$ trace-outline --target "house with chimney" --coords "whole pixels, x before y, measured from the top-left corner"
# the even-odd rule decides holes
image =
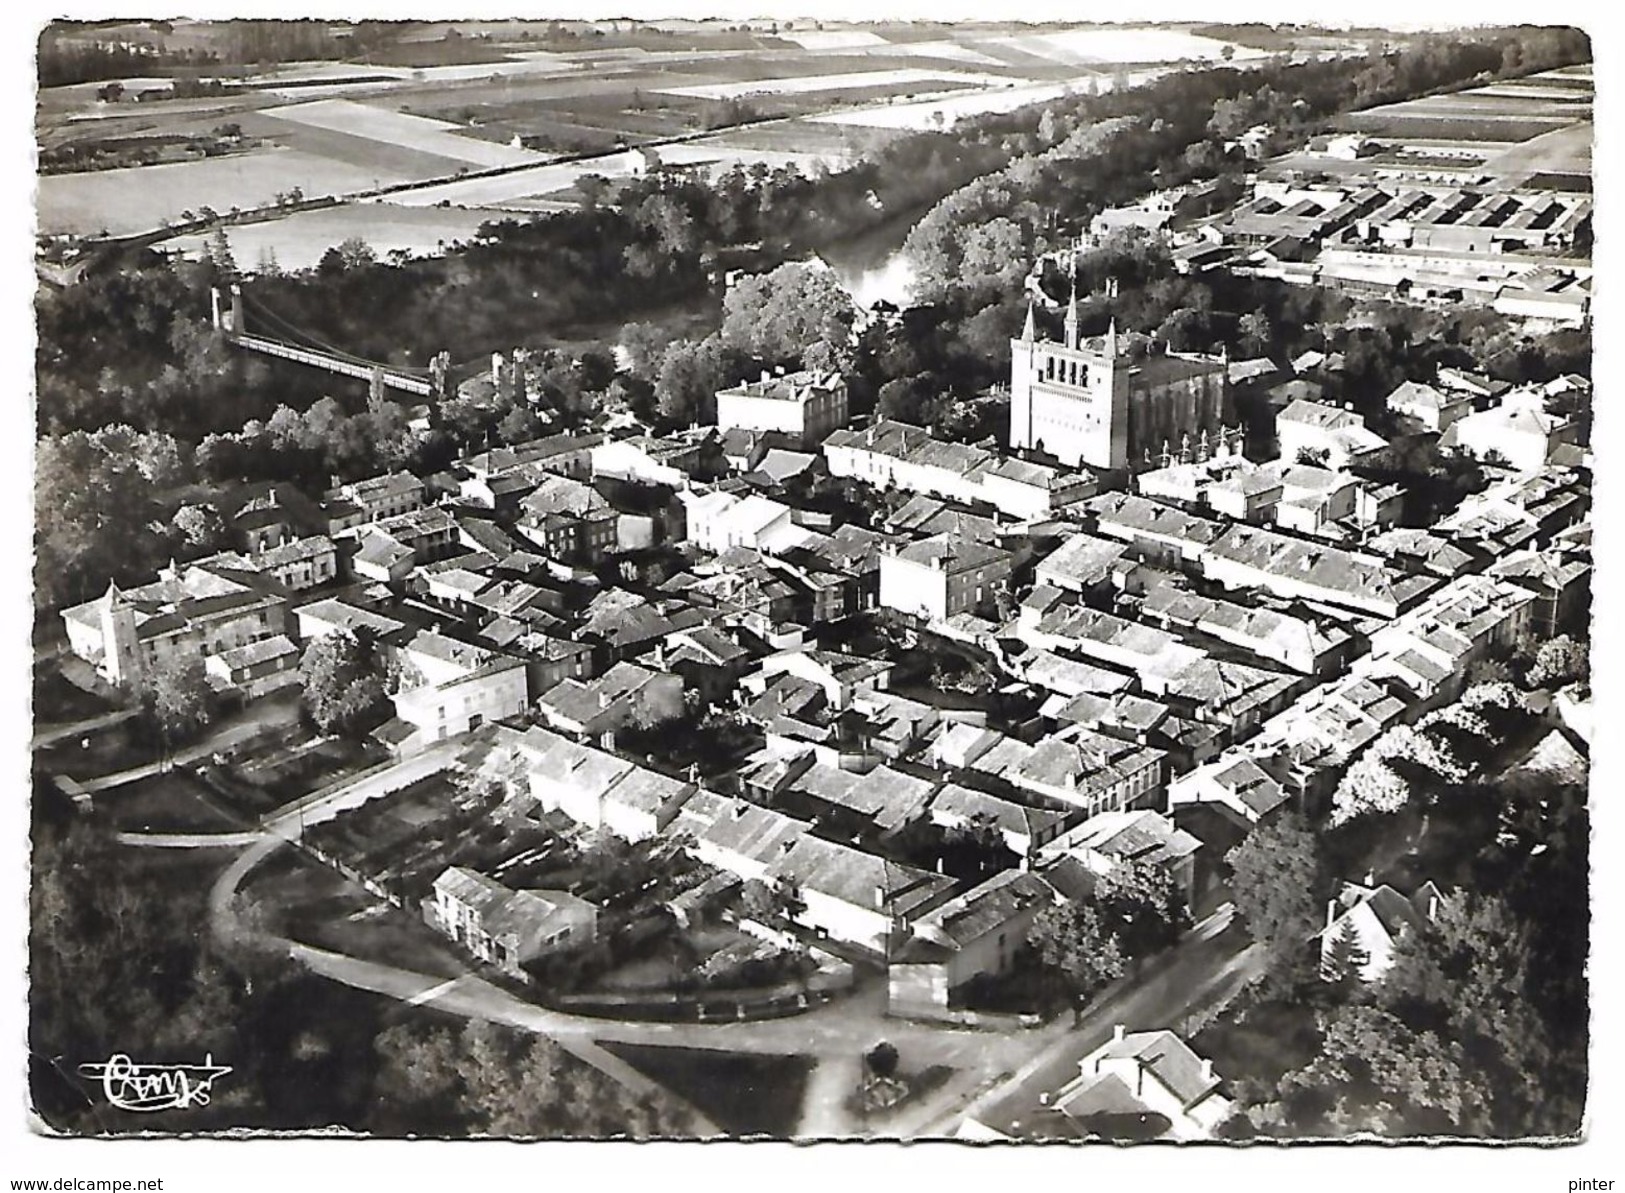
[[[1341,968],[1350,968],[1361,982],[1379,982],[1393,966],[1397,948],[1421,933],[1436,918],[1445,897],[1432,881],[1423,882],[1409,897],[1387,884],[1375,885],[1369,874],[1364,883],[1343,883],[1335,897],[1328,901],[1325,927],[1320,934],[1321,976],[1327,980],[1338,980]]]
[[[763,371],[757,381],[749,381],[716,392],[716,424],[721,431],[776,432],[790,436],[804,446],[814,447],[822,443],[830,432],[845,425],[849,416],[847,384],[839,373],[808,371],[780,375]]]
[[[596,678],[584,680],[567,677],[539,697],[536,708],[543,722],[550,728],[583,740],[601,740],[630,725],[651,726],[679,717],[684,710],[683,681],[678,675],[655,671],[623,661]]]
[[[207,565],[169,565],[152,583],[123,590],[111,582],[101,598],[65,609],[61,614],[72,651],[116,686],[138,685],[151,670],[175,660],[191,662],[285,634],[288,628],[288,602],[285,589],[269,576],[216,563]]]
[[[429,924],[482,960],[517,978],[525,977],[524,964],[547,953],[592,943],[596,938],[598,908],[590,902],[561,890],[513,890],[485,875],[466,868],[450,866],[435,880],[433,897],[425,901],[424,914]]]
[[[1235,1108],[1210,1060],[1198,1055],[1178,1034],[1167,1030],[1130,1031],[1119,1023],[1108,1040],[1080,1060],[1077,1075],[1055,1090],[1023,1083],[960,1124],[955,1138],[980,1142],[1023,1140],[1078,1140],[1117,1136],[1111,1125],[1137,1119],[1145,1136],[1183,1142],[1210,1140]]]
[[[892,957],[888,966],[888,1014],[931,1018],[949,1010],[954,995],[973,980],[1008,974],[1025,943],[1027,932],[1045,907],[1054,905],[1061,897],[1045,879],[1022,870],[1005,870],[914,920],[911,937]]]

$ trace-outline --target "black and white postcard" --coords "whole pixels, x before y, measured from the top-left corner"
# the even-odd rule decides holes
[[[1088,22],[1080,11],[824,18],[768,13],[285,19],[130,12],[33,24],[33,513],[26,1102],[31,1132],[58,1139],[336,1134],[374,1139],[909,1141],[1038,1144],[1489,1142],[1548,1145],[1538,1188],[1608,1188],[1571,1147],[1591,1132],[1591,761],[1610,736],[1593,703],[1593,359],[1595,31],[1530,10],[1495,24],[1462,12],[1389,24],[1240,18]],[[139,1143],[95,1154],[139,1177]],[[1113,1172],[1168,1148],[1116,1148]]]

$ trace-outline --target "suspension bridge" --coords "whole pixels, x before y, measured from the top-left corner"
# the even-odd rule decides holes
[[[244,296],[235,282],[230,289],[229,306],[223,307],[219,290],[211,291],[213,323],[235,346],[365,381],[379,388],[389,388],[424,397],[432,396],[444,387],[445,361],[443,353],[437,366],[417,368],[386,364],[343,351],[283,319]],[[246,310],[273,335],[250,334],[245,327]]]

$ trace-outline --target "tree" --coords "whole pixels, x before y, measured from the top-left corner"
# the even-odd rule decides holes
[[[1485,1088],[1494,1091],[1498,1122],[1506,1130],[1527,1122],[1541,1100],[1542,1079],[1551,1058],[1550,1034],[1530,1003],[1531,947],[1528,930],[1502,898],[1459,889],[1443,896],[1425,930],[1401,935],[1381,991],[1383,1005],[1409,1020],[1438,1027],[1460,1041],[1473,1067],[1485,1075]]]
[[[188,545],[201,553],[216,551],[224,547],[228,540],[228,532],[219,510],[210,503],[183,506],[174,515],[173,524],[184,536]]]
[[[935,421],[945,404],[934,391],[933,380],[930,374],[921,373],[910,377],[893,379],[880,387],[877,397],[877,411],[880,417],[920,425],[927,425]]]
[[[1094,893],[1103,921],[1118,940],[1125,955],[1131,958],[1145,957],[1172,945],[1190,921],[1182,893],[1168,868],[1150,863],[1128,861],[1115,866],[1097,882]]]
[[[237,264],[233,255],[224,225],[216,225],[211,234],[208,244],[208,257],[221,279],[225,281],[235,280],[239,275]]]
[[[420,1029],[401,1024],[378,1035],[374,1042],[383,1088],[390,1091],[391,1128],[398,1133],[480,1134],[514,1138],[678,1135],[691,1130],[687,1109],[674,1098],[637,1094],[567,1054],[547,1037],[520,1032],[476,1019],[454,1032],[443,1028]]]
[[[1075,1016],[1090,996],[1127,972],[1127,958],[1117,938],[1110,933],[1100,912],[1093,904],[1067,901],[1043,909],[1034,920],[1026,941],[1073,999]]]
[[[625,325],[621,330],[619,346],[627,361],[627,370],[633,378],[652,384],[658,376],[666,350],[673,342],[669,333],[654,323],[633,322]]]
[[[1573,682],[1588,683],[1590,678],[1589,651],[1586,644],[1565,634],[1543,642],[1536,652],[1534,660],[1526,675],[1526,681],[1532,687],[1561,687]]]
[[[1273,329],[1266,312],[1261,308],[1242,316],[1238,324],[1240,335],[1239,346],[1242,352],[1249,357],[1257,357],[1267,353],[1273,341]]]
[[[147,527],[158,516],[151,482],[141,473],[138,460],[128,452],[128,439],[111,428],[93,435],[80,431],[39,439],[35,457],[36,601],[47,607],[71,600],[82,600],[106,588],[108,579],[147,572],[157,561],[158,538]]]
[[[1345,989],[1352,988],[1360,983],[1365,966],[1370,963],[1370,955],[1361,942],[1351,921],[1345,920],[1331,938],[1322,958],[1320,973],[1323,979]]]
[[[360,268],[375,263],[376,254],[369,244],[360,237],[349,237],[336,246],[345,270]]]
[[[727,355],[718,336],[713,334],[700,342],[680,340],[671,344],[664,356],[653,389],[661,418],[671,427],[715,421],[715,393],[724,385],[729,372]]]
[[[793,261],[766,273],[743,276],[730,287],[724,299],[723,339],[740,353],[780,365],[802,360],[812,345],[823,344],[842,369],[851,367],[850,335],[857,313],[850,295],[841,286],[829,268]]]
[[[1302,1132],[1339,1135],[1369,1132],[1386,1136],[1481,1132],[1487,1124],[1485,1093],[1469,1078],[1460,1044],[1429,1031],[1415,1031],[1397,1016],[1375,1006],[1347,1005],[1316,1015],[1322,1037],[1320,1054],[1303,1068],[1287,1073],[1280,1083],[1290,1122]]]
[[[1231,872],[1230,894],[1252,937],[1275,951],[1302,947],[1318,923],[1319,862],[1315,838],[1301,814],[1294,810],[1284,812],[1271,822],[1254,827],[1247,837],[1227,854],[1225,860]]]
[[[864,1057],[866,1068],[877,1079],[888,1080],[894,1076],[899,1064],[900,1056],[897,1048],[888,1041],[880,1041]]]
[[[306,648],[301,664],[305,705],[317,727],[328,733],[360,734],[381,722],[387,713],[385,668],[374,645],[362,642],[352,633],[340,631],[317,639]]]
[[[754,879],[745,881],[741,889],[740,910],[747,917],[760,923],[772,924],[791,917],[800,911],[799,898],[791,885],[781,881],[769,882]]]
[[[140,691],[143,709],[168,749],[191,738],[208,723],[211,713],[211,694],[201,658],[167,660],[149,667],[141,678]]]
[[[1387,758],[1370,749],[1346,771],[1334,792],[1331,822],[1334,826],[1344,824],[1361,816],[1376,814],[1393,814],[1410,802],[1411,792],[1410,784],[1393,769]]]

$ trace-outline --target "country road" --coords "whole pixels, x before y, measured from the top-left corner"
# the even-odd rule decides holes
[[[885,982],[872,980],[847,996],[795,1017],[754,1021],[660,1023],[598,1018],[552,1010],[517,997],[472,973],[453,979],[362,959],[272,936],[242,921],[236,910],[237,892],[250,873],[286,841],[273,833],[250,845],[221,873],[209,895],[211,927],[221,941],[276,949],[320,976],[412,1005],[424,1005],[468,1019],[486,1020],[547,1036],[574,1055],[637,1090],[654,1083],[602,1047],[606,1042],[779,1056],[801,1054],[815,1060],[796,1137],[807,1138],[870,1136],[900,1138],[947,1137],[969,1109],[979,1111],[1025,1086],[1028,1076],[1058,1085],[1075,1070],[1078,1059],[1108,1035],[1114,1023],[1164,1028],[1236,985],[1257,968],[1255,952],[1232,924],[1228,905],[1191,932],[1175,948],[1150,962],[1136,978],[1100,999],[1076,1028],[1064,1017],[1036,1029],[992,1031],[886,1017]],[[940,1064],[956,1072],[945,1084],[873,1127],[853,1120],[842,1104],[861,1073],[861,1056],[883,1039],[897,1046],[906,1072]]]

